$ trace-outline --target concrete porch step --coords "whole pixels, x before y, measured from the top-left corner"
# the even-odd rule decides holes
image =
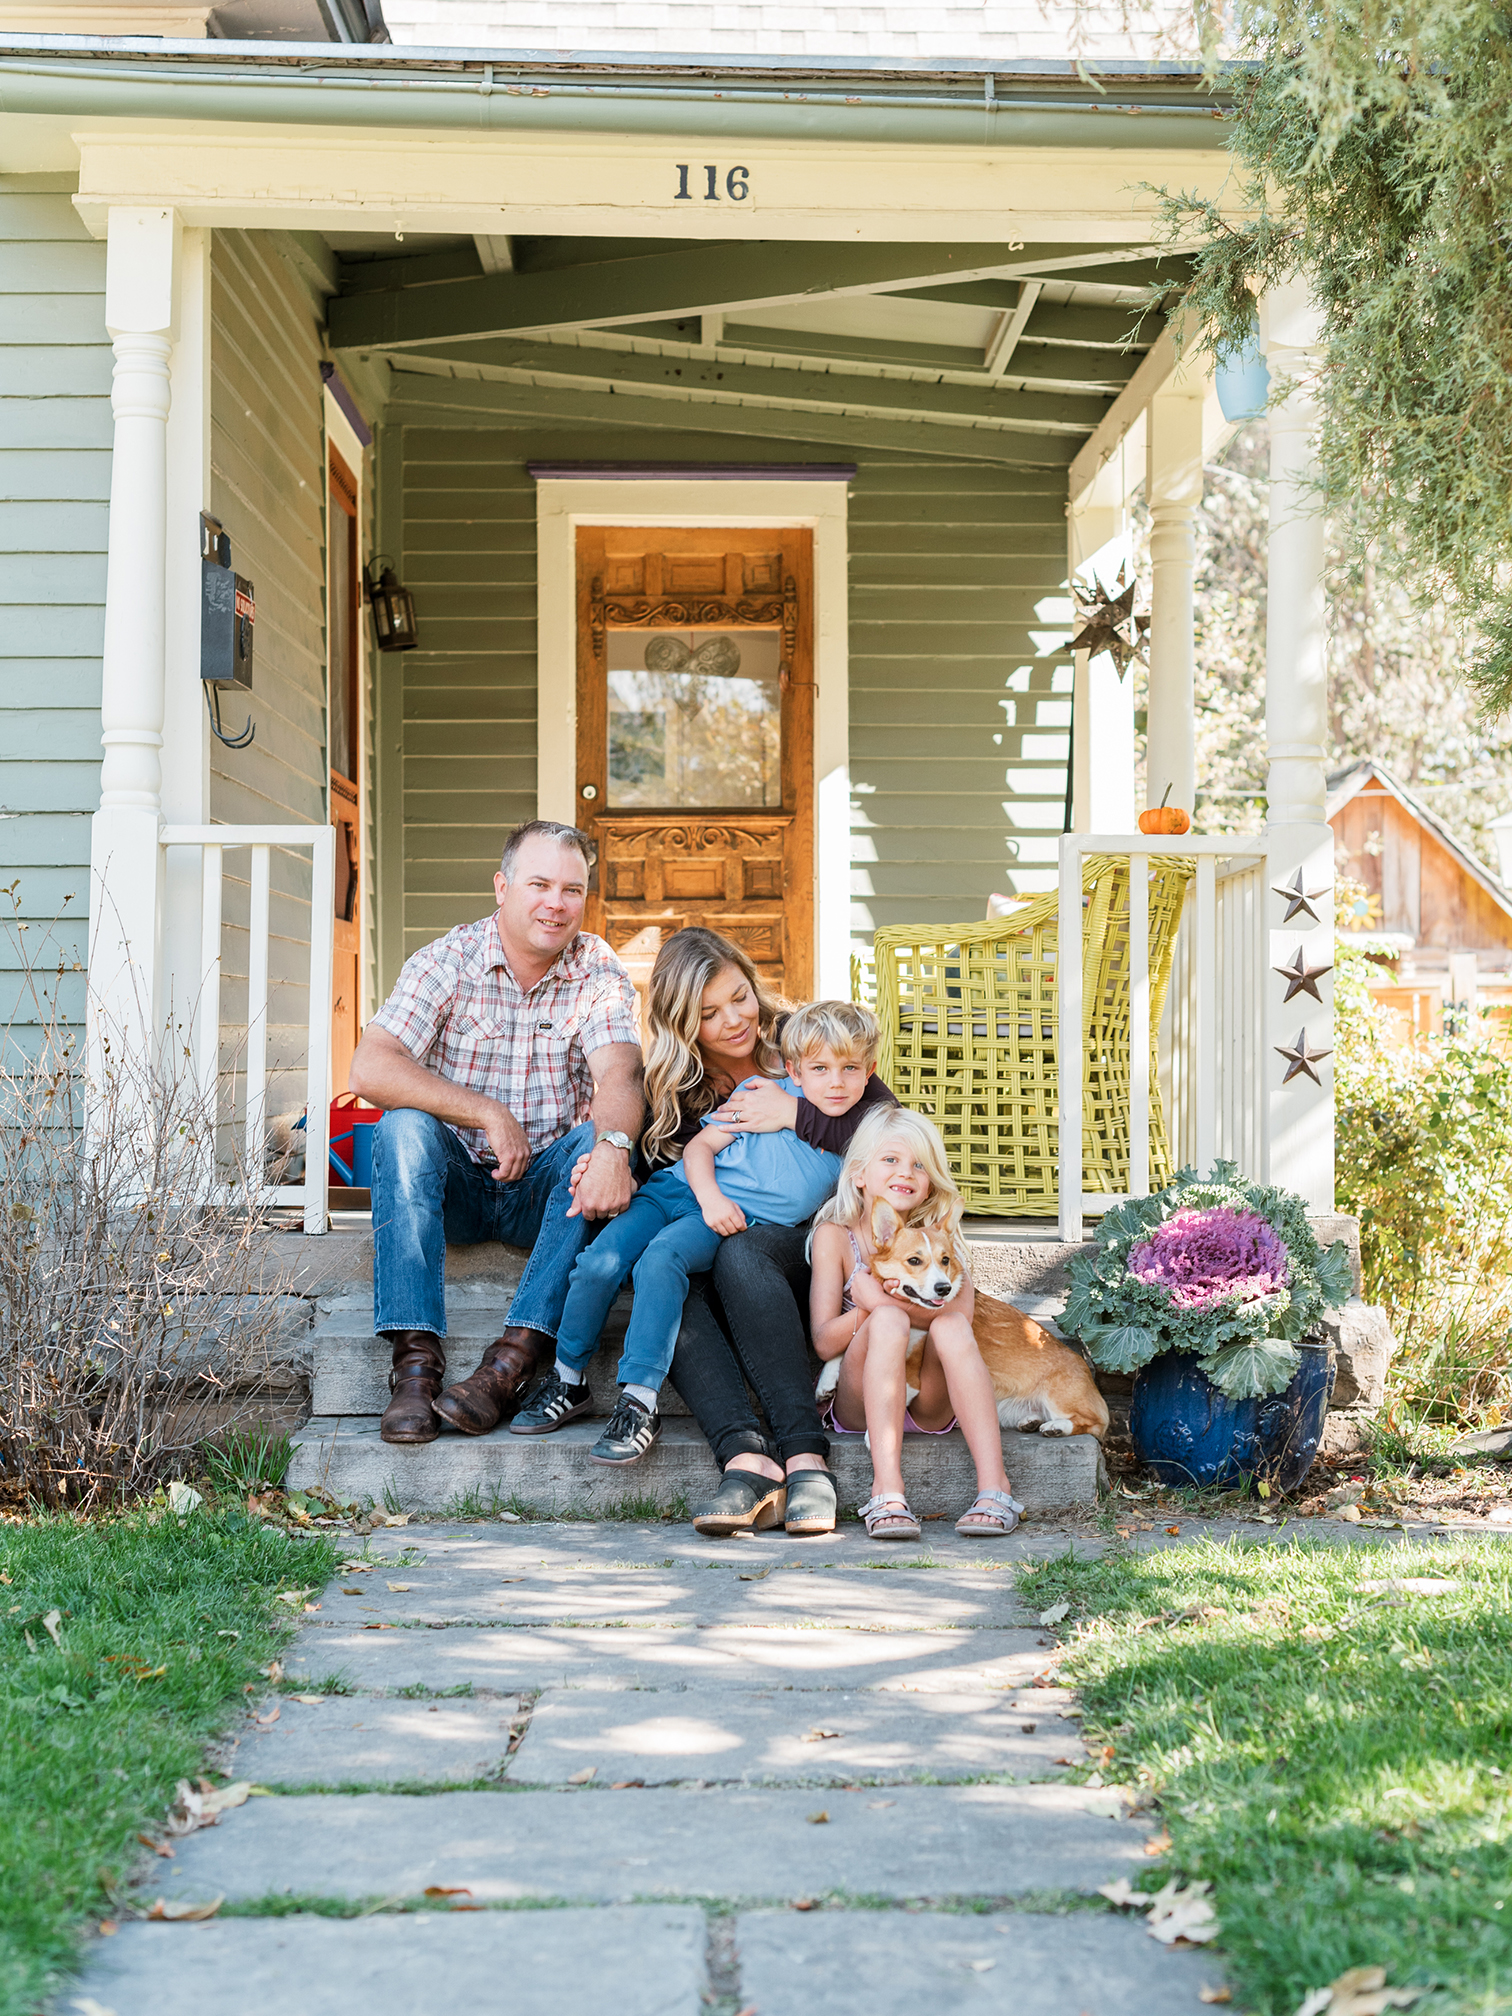
[[[659,1440],[639,1463],[621,1468],[592,1463],[589,1453],[601,1430],[600,1423],[577,1422],[549,1437],[513,1436],[505,1427],[476,1440],[448,1434],[429,1446],[401,1447],[381,1441],[377,1415],[312,1418],[298,1434],[288,1481],[291,1488],[322,1487],[343,1500],[393,1498],[402,1509],[461,1515],[464,1507],[586,1517],[649,1516],[681,1509],[713,1493],[719,1474],[707,1442],[691,1420],[668,1417]],[[1034,1515],[1096,1505],[1100,1450],[1093,1437],[1051,1438],[1005,1431],[1005,1459],[1015,1493]],[[909,1435],[904,1446],[904,1471],[910,1502],[917,1514],[959,1516],[974,1495],[974,1470],[959,1430],[944,1436]],[[861,1436],[834,1441],[831,1456],[843,1512],[850,1513],[870,1492],[870,1461]]]

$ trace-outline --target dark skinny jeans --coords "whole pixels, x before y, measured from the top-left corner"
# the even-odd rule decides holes
[[[696,1278],[690,1286],[669,1378],[697,1420],[722,1470],[740,1453],[770,1455],[780,1462],[802,1453],[828,1457],[829,1442],[819,1422],[804,1314],[808,1303],[810,1270],[805,1258],[806,1228],[759,1225],[723,1240],[711,1274]],[[748,1381],[765,1413],[771,1433],[765,1432],[753,1406]]]

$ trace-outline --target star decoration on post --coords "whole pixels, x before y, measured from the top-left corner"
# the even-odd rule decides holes
[[[1297,914],[1304,913],[1314,922],[1320,921],[1313,905],[1317,900],[1330,892],[1328,886],[1312,889],[1304,888],[1304,870],[1300,866],[1291,882],[1272,886],[1272,892],[1287,899],[1288,907],[1283,922],[1289,923]]]
[[[1285,1001],[1290,1002],[1297,993],[1304,992],[1322,1003],[1316,982],[1332,970],[1331,964],[1308,965],[1303,946],[1299,943],[1289,964],[1272,968],[1276,973],[1289,981]]]
[[[1105,589],[1094,573],[1092,590],[1086,591],[1073,581],[1072,592],[1083,626],[1071,641],[1072,651],[1087,651],[1091,657],[1106,652],[1112,659],[1121,682],[1131,661],[1147,658],[1146,638],[1150,625],[1150,615],[1133,611],[1138,581],[1126,581],[1126,570],[1121,564],[1114,589]]]
[[[1309,1045],[1305,1026],[1300,1032],[1293,1047],[1275,1046],[1278,1053],[1288,1060],[1288,1067],[1282,1081],[1283,1086],[1297,1075],[1306,1075],[1316,1084],[1322,1084],[1314,1067],[1315,1063],[1332,1054],[1331,1048],[1313,1049]]]

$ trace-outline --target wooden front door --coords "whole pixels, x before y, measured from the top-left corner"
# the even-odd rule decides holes
[[[329,453],[328,522],[328,720],[330,817],[337,829],[333,934],[333,1006],[331,1048],[331,1091],[337,1093],[347,1090],[349,1067],[359,1036],[359,840],[358,783],[360,752],[358,701],[359,574],[356,482],[342,459],[333,448]]]
[[[586,922],[622,953],[641,982],[661,941],[686,925],[705,924],[742,947],[774,990],[798,1000],[812,991],[814,904],[812,541],[808,530],[584,527],[577,534],[577,782],[579,821],[599,847]]]

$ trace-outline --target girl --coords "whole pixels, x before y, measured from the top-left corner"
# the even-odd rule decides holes
[[[959,1294],[936,1313],[900,1306],[871,1274],[874,1206],[888,1206],[902,1223],[943,1228],[965,1267],[958,1231],[964,1205],[948,1167],[941,1138],[929,1119],[901,1107],[869,1114],[851,1141],[834,1199],[820,1209],[812,1241],[811,1335],[820,1358],[843,1360],[826,1424],[836,1433],[867,1433],[873,1468],[872,1497],[860,1510],[870,1538],[918,1540],[921,1529],[903,1494],[901,1448],[904,1430],[940,1434],[959,1423],[977,1469],[978,1495],[955,1529],[964,1536],[997,1537],[1012,1532],[1024,1507],[1010,1495],[992,1382],[972,1334],[974,1294],[968,1275]],[[905,1374],[911,1329],[927,1329],[917,1396],[909,1403]]]

